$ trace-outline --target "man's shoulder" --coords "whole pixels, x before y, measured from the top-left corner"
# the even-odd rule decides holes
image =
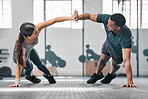
[[[97,17],[97,22],[106,24],[111,15],[107,14],[98,14]]]
[[[129,35],[131,35],[132,34],[130,29],[129,29],[125,24],[122,29],[123,29],[124,34]]]
[[[109,14],[98,14],[97,17],[106,18],[108,19],[111,15]]]
[[[98,15],[105,16],[109,16],[110,17],[112,15],[108,14],[102,14],[98,13]]]

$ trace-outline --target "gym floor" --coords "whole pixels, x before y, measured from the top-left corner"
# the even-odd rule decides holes
[[[14,83],[14,77],[4,77],[3,80],[0,80],[0,99],[147,99],[148,95],[148,79],[143,77],[136,78],[138,77],[132,78],[134,79],[134,83],[139,87],[135,88],[125,88],[121,86],[126,83],[126,77],[118,77],[115,79],[109,84],[101,84],[99,80],[96,84],[87,84],[86,81],[90,78],[88,77],[55,77],[55,78],[57,82],[56,84],[49,84],[47,80],[45,78],[41,77],[39,78],[43,81],[41,83],[37,84],[33,84],[30,82],[24,79],[24,77],[21,77],[21,87],[15,88],[13,88],[9,87],[9,85]]]

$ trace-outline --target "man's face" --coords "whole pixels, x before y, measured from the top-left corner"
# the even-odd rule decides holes
[[[116,22],[112,21],[109,17],[107,27],[108,27],[108,31],[111,31],[116,32],[118,29],[118,25],[117,27],[114,23]]]

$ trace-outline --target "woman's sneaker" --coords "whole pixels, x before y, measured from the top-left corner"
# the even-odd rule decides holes
[[[101,81],[101,83],[105,84],[109,84],[116,76],[116,72],[115,74],[112,74],[108,73],[106,77]]]
[[[102,79],[104,76],[102,72],[100,73],[102,74],[97,75],[95,72],[87,82],[89,84],[93,84],[98,80]]]
[[[44,74],[43,76],[47,79],[50,84],[52,84],[56,83],[55,78],[54,80],[53,76],[49,76]]]
[[[41,81],[41,79],[37,78],[33,75],[34,76],[28,77],[30,76],[25,76],[25,78],[33,83],[40,83]]]

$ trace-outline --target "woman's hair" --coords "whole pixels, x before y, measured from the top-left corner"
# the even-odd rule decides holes
[[[31,23],[27,22],[23,23],[20,27],[20,32],[18,38],[16,42],[15,48],[16,54],[17,63],[23,67],[27,66],[26,65],[25,50],[23,47],[24,37],[31,36],[33,33],[35,25]]]

